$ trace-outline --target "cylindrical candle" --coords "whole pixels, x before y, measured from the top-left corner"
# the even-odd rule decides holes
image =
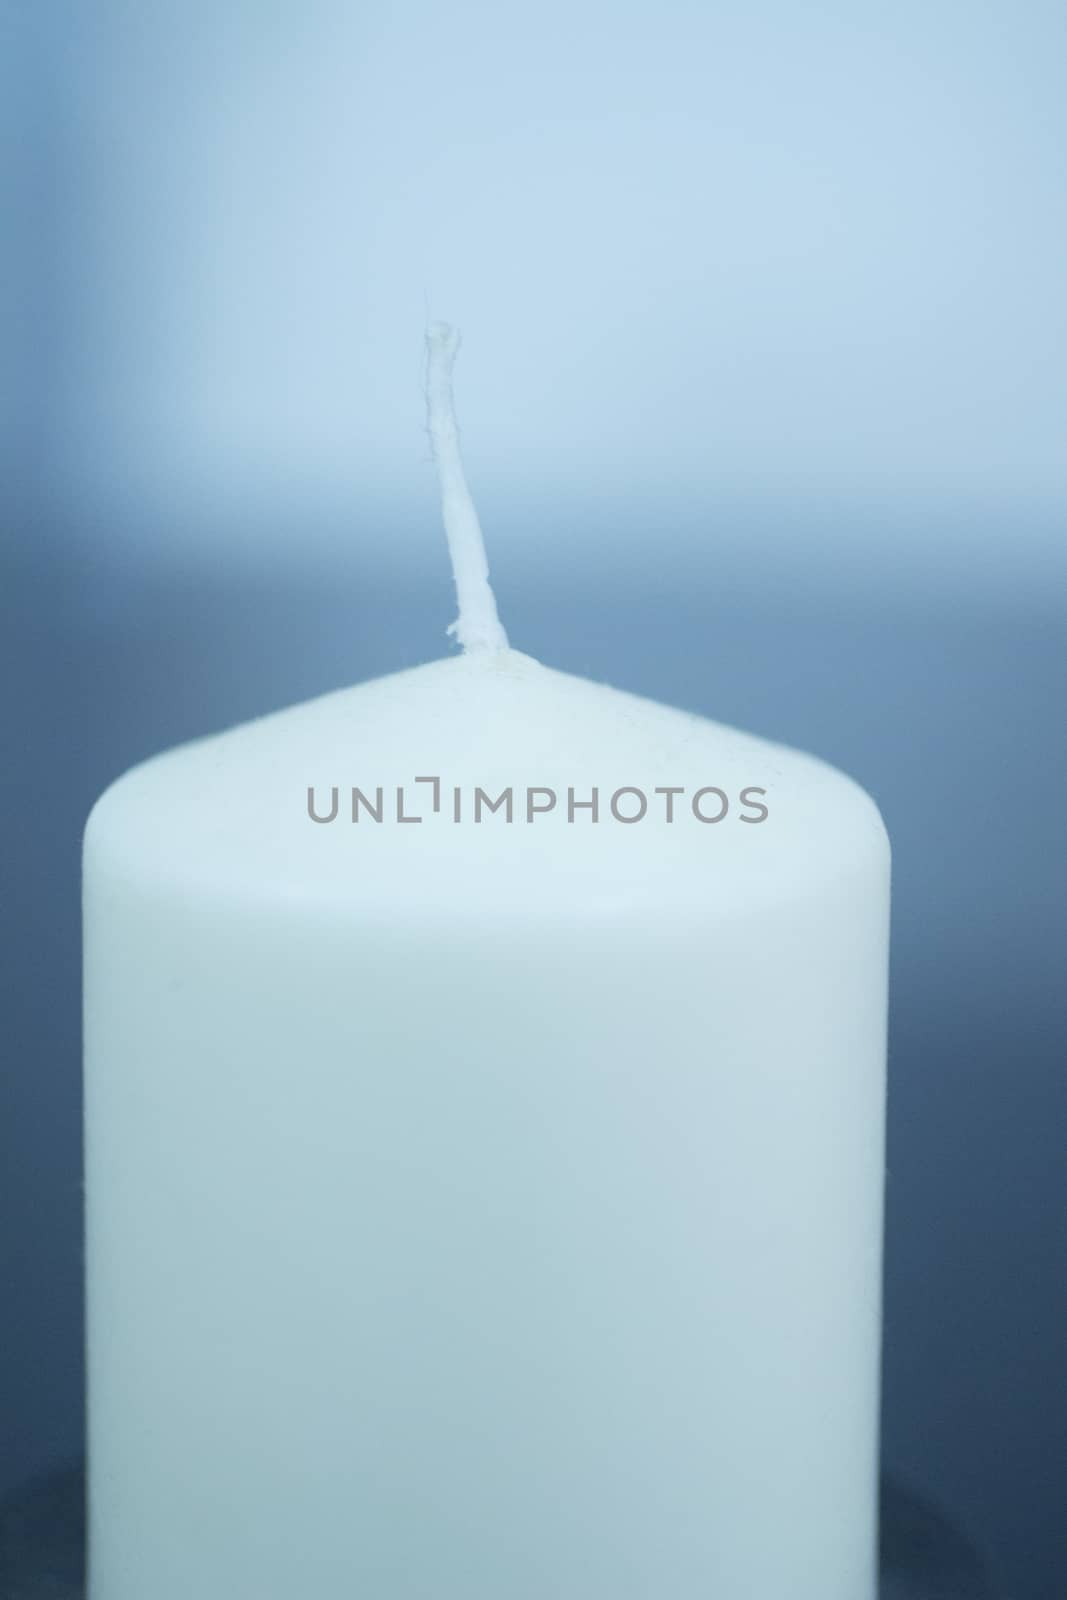
[[[821,1600],[873,1600],[889,857],[877,808],[851,781],[811,757],[547,668],[507,647],[461,462],[450,396],[456,337],[437,327],[430,337],[430,420],[461,611],[453,631],[470,654],[338,693],[151,760],[115,783],[92,811],[85,844],[85,1020],[91,1600]]]
[[[86,843],[86,1071],[92,1600],[333,1600],[619,1600],[651,1596],[872,1600],[873,1580],[888,891],[887,840],[875,806],[852,782],[812,758],[541,666],[508,649],[442,662],[336,694],[155,759],[119,780],[93,810]]]

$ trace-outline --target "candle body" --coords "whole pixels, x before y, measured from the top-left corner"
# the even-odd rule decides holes
[[[86,1101],[92,1600],[271,1600],[361,1593],[379,1600],[621,1600],[649,1596],[873,1600],[881,1232],[888,851],[878,812],[855,785],[809,757],[545,669],[512,653],[433,666],[340,694],[157,759],[119,781],[95,808],[86,843]],[[474,820],[474,790],[513,801]]]

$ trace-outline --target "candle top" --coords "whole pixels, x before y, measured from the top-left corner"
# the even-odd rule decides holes
[[[98,802],[87,829],[86,852],[95,857],[94,883],[138,881],[226,908],[254,905],[262,915],[368,918],[379,928],[391,920],[476,917],[610,921],[631,914],[681,925],[748,916],[767,903],[841,891],[889,867],[885,832],[874,804],[853,782],[816,759],[689,714],[549,669],[509,648],[489,582],[484,543],[460,457],[450,379],[460,337],[445,324],[436,324],[427,333],[427,407],[459,606],[453,632],[465,655],[346,689],[157,757],[125,775]]]
[[[452,921],[489,912],[503,920],[541,916],[602,921],[630,913],[695,920],[752,914],[761,904],[819,892],[889,859],[884,829],[874,803],[849,779],[812,757],[678,710],[547,668],[507,649],[452,658],[343,690],[155,757],[118,780],[95,807],[85,843],[100,865],[124,880],[136,875],[174,892],[281,909],[384,922],[409,916]]]

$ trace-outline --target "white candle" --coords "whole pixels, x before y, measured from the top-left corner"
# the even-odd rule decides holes
[[[682,712],[552,671],[505,645],[449,417],[450,337],[431,334],[431,429],[442,477],[466,655],[334,694],[154,759],[120,779],[95,807],[86,836],[86,1104],[92,1600],[649,1600],[873,1600],[888,896],[888,844],[875,806],[852,782],[815,759]]]

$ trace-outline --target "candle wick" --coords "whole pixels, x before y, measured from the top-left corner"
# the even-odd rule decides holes
[[[499,619],[494,595],[491,587],[483,534],[463,469],[453,397],[452,372],[460,344],[459,331],[439,321],[426,330],[427,360],[426,386],[429,435],[440,481],[443,516],[457,595],[458,615],[448,630],[466,652],[499,651],[508,649],[507,637]]]

